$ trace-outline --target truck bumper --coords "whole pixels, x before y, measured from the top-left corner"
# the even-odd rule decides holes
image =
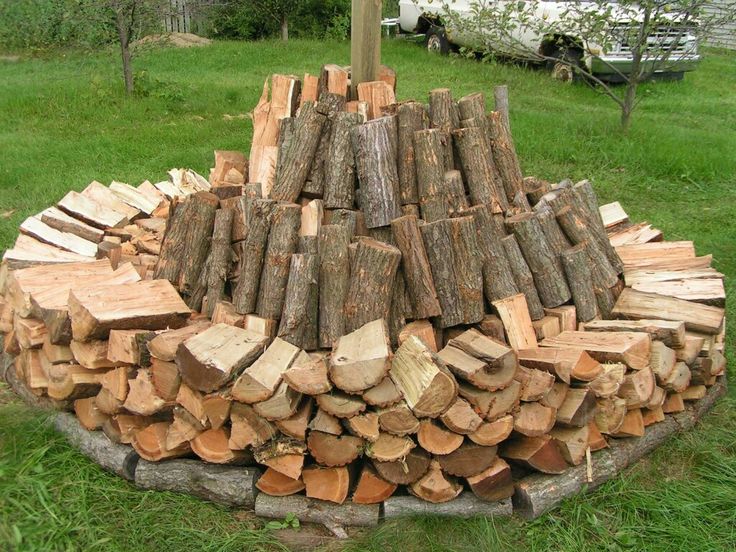
[[[623,58],[604,56],[600,57],[592,56],[589,62],[590,68],[593,73],[607,80],[622,80],[620,73],[626,75],[631,72],[632,60]],[[684,72],[695,70],[700,60],[700,55],[693,55],[680,59],[668,62],[664,68],[655,70],[654,77],[661,75],[665,75],[680,74]],[[655,62],[646,60],[642,62],[646,69],[651,69]]]

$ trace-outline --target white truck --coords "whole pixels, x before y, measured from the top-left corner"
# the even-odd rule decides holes
[[[504,57],[524,59],[536,59],[530,53],[537,52],[543,56],[554,78],[570,82],[576,77],[571,65],[578,64],[602,80],[613,82],[623,80],[622,76],[630,72],[633,59],[631,51],[624,39],[620,40],[607,49],[595,44],[587,42],[573,32],[565,32],[561,19],[566,9],[566,1],[533,0],[530,16],[551,31],[542,34],[537,31],[542,25],[530,24],[520,21],[530,15],[529,7],[519,19],[506,27],[510,32],[506,39],[496,39],[492,45],[494,51]],[[479,50],[481,45],[475,44],[477,33],[464,29],[461,21],[472,21],[467,27],[478,26],[472,11],[478,0],[400,0],[399,26],[402,32],[424,34],[428,51],[447,54],[453,46]],[[641,63],[657,64],[655,74],[658,78],[681,79],[684,73],[695,69],[699,61],[697,38],[689,33],[683,33],[673,23],[673,27],[658,28],[657,34],[648,36],[648,43],[659,48],[677,41],[666,65],[646,58]],[[513,15],[513,11],[503,11],[503,5],[513,0],[484,0],[485,4],[501,4],[500,12]],[[447,8],[451,10],[453,25],[446,21]],[[596,4],[589,2],[588,9],[596,9]],[[627,25],[618,21],[615,25]]]

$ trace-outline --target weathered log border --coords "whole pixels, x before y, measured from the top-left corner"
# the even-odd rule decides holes
[[[229,506],[254,508],[256,513],[264,517],[283,518],[291,512],[302,521],[336,525],[376,525],[380,520],[422,514],[458,517],[487,516],[507,517],[514,513],[526,519],[534,519],[560,504],[565,499],[576,494],[593,490],[658,447],[672,435],[691,429],[727,391],[726,375],[722,375],[703,398],[688,404],[685,411],[667,416],[664,421],[648,427],[644,437],[611,440],[609,448],[593,453],[591,463],[592,481],[588,481],[588,465],[584,464],[569,469],[561,475],[532,474],[516,482],[513,499],[492,503],[480,501],[467,491],[455,500],[444,504],[433,504],[408,496],[393,496],[380,505],[332,504],[302,496],[272,497],[256,491],[255,484],[261,472],[255,467],[221,466],[190,459],[155,464],[141,460],[130,446],[112,443],[101,431],[86,431],[72,414],[58,411],[54,420],[55,429],[65,435],[70,444],[103,468],[135,483],[140,488],[188,493],[201,498]],[[45,410],[58,409],[58,402],[35,396],[14,374],[12,357],[3,353],[0,374],[10,387],[30,406]]]

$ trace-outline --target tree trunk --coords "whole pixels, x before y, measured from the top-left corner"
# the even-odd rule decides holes
[[[630,128],[631,122],[631,118],[633,113],[638,83],[634,81],[630,81],[627,85],[622,106],[621,107],[621,126],[624,133],[627,133]]]
[[[116,12],[116,25],[121,51],[123,71],[126,93],[130,95],[134,92],[134,85],[132,67],[132,58],[129,46],[130,37],[125,19],[125,15],[119,8]]]
[[[280,24],[281,33],[281,37],[283,41],[288,41],[289,37],[288,20],[286,14],[282,14]]]

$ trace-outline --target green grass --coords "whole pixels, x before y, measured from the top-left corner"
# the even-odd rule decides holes
[[[219,43],[205,49],[151,51],[136,59],[136,69],[148,72],[148,96],[129,99],[122,96],[115,51],[0,63],[0,250],[11,246],[23,218],[55,202],[69,189],[82,189],[90,180],[138,182],[164,179],[167,168],[186,165],[206,175],[214,149],[248,149],[251,125],[240,117],[256,104],[264,79],[270,72],[315,73],[323,62],[349,63],[349,44],[306,42]],[[603,201],[620,200],[633,219],[651,221],[671,239],[694,239],[699,253],[713,253],[715,266],[727,275],[729,313],[735,313],[733,279],[736,274],[736,93],[736,61],[733,54],[709,52],[701,68],[680,83],[649,84],[642,89],[644,100],[627,137],[618,132],[618,114],[609,100],[586,88],[555,83],[544,73],[515,67],[428,56],[415,45],[392,41],[384,43],[384,61],[399,71],[398,97],[424,99],[430,88],[449,86],[456,96],[506,83],[510,89],[512,126],[525,173],[553,180],[591,178]],[[736,396],[733,391],[696,430],[677,438],[591,495],[567,499],[562,508],[532,523],[510,520],[439,521],[430,517],[386,524],[337,546],[352,550],[732,550],[736,547]],[[45,417],[7,399],[0,409],[0,550],[252,550],[276,548],[278,541],[254,517],[169,493],[141,492],[82,458],[48,427]]]

